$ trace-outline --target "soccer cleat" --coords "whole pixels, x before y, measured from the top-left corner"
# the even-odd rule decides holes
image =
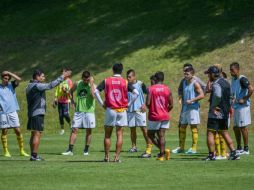
[[[11,157],[11,155],[8,150],[4,150],[4,155],[3,153],[4,157]]]
[[[106,162],[110,162],[110,159],[108,158],[104,158],[104,160],[102,161]]]
[[[63,130],[62,129],[59,133],[60,135],[64,135],[65,131]]]
[[[208,161],[215,161],[216,160],[215,156],[210,155],[208,156],[203,160]]]
[[[215,160],[226,160],[228,158],[225,156],[219,156],[221,155],[217,156],[216,155]]]
[[[128,151],[131,153],[138,152],[137,148],[135,147],[132,148]]]
[[[30,157],[29,156],[31,155],[28,154],[23,150],[20,151],[20,156]]]
[[[35,157],[31,156],[30,159],[30,161],[44,161],[44,159],[39,156]]]
[[[236,154],[240,155],[245,151],[241,149],[237,149],[236,152]]]
[[[247,150],[242,150],[244,151],[240,154],[245,155],[249,155],[250,154],[249,150],[245,151]]]
[[[88,152],[84,152],[83,155],[86,156],[90,154]]]
[[[155,159],[158,161],[164,161],[164,156],[160,156]]]
[[[62,155],[69,156],[73,156],[73,152],[71,151],[65,151],[67,152],[63,152]]]
[[[144,152],[141,156],[141,158],[151,158],[151,154],[149,154],[145,152],[145,154]]]
[[[176,154],[179,153],[184,153],[184,150],[181,150],[180,147],[175,148],[177,149],[172,150],[172,153]]]
[[[232,151],[234,152],[231,152],[229,157],[228,160],[239,160],[240,158],[239,154],[236,153],[236,151]]]
[[[197,151],[192,149],[191,147],[187,152],[184,153],[189,154],[196,154],[197,152]]]

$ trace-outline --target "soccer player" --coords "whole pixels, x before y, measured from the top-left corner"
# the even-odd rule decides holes
[[[11,155],[8,150],[7,137],[8,129],[13,128],[16,135],[20,150],[20,155],[23,156],[30,156],[25,152],[24,147],[24,143],[23,137],[21,133],[19,119],[17,112],[19,109],[18,101],[17,101],[15,89],[19,84],[21,80],[21,78],[14,74],[8,71],[5,71],[1,73],[2,84],[0,84],[0,129],[2,129],[2,133],[1,137],[3,149],[3,152],[5,157],[11,157]],[[11,76],[14,80],[10,82],[11,78]]]
[[[53,105],[54,109],[55,108],[57,104],[57,108],[58,106],[59,119],[61,131],[60,130],[60,135],[63,135],[65,131],[64,130],[64,118],[69,125],[70,125],[71,121],[69,113],[70,94],[70,90],[72,87],[72,82],[70,78],[71,77],[66,77],[62,83],[56,87],[55,95],[55,99]],[[72,71],[70,70],[72,69],[66,68],[61,71]]]
[[[139,92],[139,96],[133,104],[129,107],[127,111],[128,123],[128,127],[130,127],[131,132],[131,136],[132,148],[128,151],[131,152],[137,152],[136,142],[137,136],[136,131],[136,127],[140,127],[141,130],[143,134],[146,144],[147,147],[145,152],[141,157],[147,158],[151,156],[152,143],[148,137],[147,133],[146,122],[146,111],[145,98],[144,94],[148,93],[147,92],[147,88],[143,82],[136,79],[136,75],[134,70],[132,69],[131,69],[127,71],[127,75],[128,83],[133,85],[132,86]],[[129,92],[128,93],[128,101],[130,102],[132,99],[133,93]]]
[[[72,123],[72,129],[69,140],[69,146],[66,152],[62,153],[62,155],[73,155],[73,148],[77,137],[78,129],[86,129],[86,133],[85,146],[83,154],[88,155],[89,148],[91,141],[92,135],[92,131],[95,127],[95,115],[94,113],[95,109],[95,105],[94,92],[96,87],[94,84],[93,78],[90,73],[89,71],[84,71],[82,74],[82,80],[79,81],[74,84],[72,89],[71,90],[71,101],[74,108],[75,106],[75,110],[74,117]],[[74,92],[77,91],[76,104],[74,101],[73,96],[73,92]]]
[[[210,96],[210,105],[208,114],[207,131],[207,145],[209,150],[209,154],[207,158],[205,159],[206,161],[215,160],[215,140],[214,140],[216,133],[217,132],[222,135],[225,140],[227,145],[229,148],[231,152],[230,153],[229,160],[236,160],[241,158],[236,154],[236,151],[234,147],[233,142],[228,132],[228,120],[231,101],[230,92],[230,85],[224,78],[220,77],[220,73],[219,69],[215,66],[211,66],[206,72],[208,75],[209,79],[212,83],[211,93]]]
[[[150,86],[148,90],[148,94],[146,100],[146,104],[149,109],[148,120],[149,118],[148,129],[148,136],[155,146],[159,148],[160,152],[158,155],[157,160],[163,161],[164,160],[164,156],[168,157],[168,155],[165,155],[165,146],[166,144],[165,135],[166,129],[168,129],[170,124],[169,123],[170,118],[169,113],[172,110],[173,106],[173,100],[171,92],[169,88],[164,84],[163,85],[164,77],[164,73],[162,72],[157,72],[156,74],[155,72],[155,77],[156,81],[154,85]],[[155,136],[157,133],[158,139]],[[169,153],[169,149],[166,152]]]
[[[247,126],[251,124],[250,100],[250,98],[253,93],[253,87],[250,83],[248,79],[248,78],[243,75],[240,74],[240,67],[239,63],[235,62],[233,62],[230,66],[230,72],[232,77],[231,90],[233,99],[234,119],[234,131],[237,143],[237,150],[238,154],[250,154],[248,144],[248,130]],[[241,141],[241,135],[243,138],[244,147],[242,150]]]
[[[95,91],[95,96],[100,105],[106,109],[104,129],[105,129],[104,148],[105,152],[105,156],[104,161],[109,163],[110,159],[109,155],[110,149],[112,132],[114,127],[116,128],[116,135],[117,137],[115,154],[114,158],[114,162],[120,162],[119,158],[122,147],[123,139],[123,127],[128,126],[127,118],[127,114],[126,110],[137,98],[139,94],[138,91],[121,76],[123,70],[123,66],[120,62],[113,65],[113,76],[107,78],[100,83],[97,87]],[[104,89],[105,95],[105,104],[101,98],[99,92],[103,91]],[[128,104],[128,91],[134,94],[133,98]]]
[[[44,117],[46,110],[46,95],[45,91],[53,88],[60,84],[65,79],[63,78],[68,77],[71,75],[71,71],[63,71],[63,74],[55,80],[49,83],[44,83],[45,79],[45,76],[43,71],[38,69],[36,69],[33,74],[33,78],[28,84],[27,89],[26,87],[26,92],[28,111],[28,120],[27,129],[31,131],[30,145],[31,153],[30,161],[40,161],[44,160],[38,155],[38,150],[39,148],[41,135],[44,129]]]
[[[185,80],[183,81],[182,98],[181,103],[182,101],[182,108],[180,118],[179,140],[179,147],[178,147],[171,152],[176,153],[180,153],[184,152],[185,143],[186,135],[186,129],[188,125],[190,125],[192,133],[192,147],[185,153],[190,154],[196,154],[197,150],[198,134],[198,129],[197,127],[199,123],[200,125],[200,107],[199,100],[203,99],[204,98],[204,94],[202,89],[199,83],[195,80],[194,75],[195,71],[194,71],[193,67],[188,67],[184,70],[184,74]]]

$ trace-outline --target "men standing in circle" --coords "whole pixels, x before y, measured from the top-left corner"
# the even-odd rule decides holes
[[[86,131],[85,146],[83,154],[88,155],[89,148],[91,141],[92,133],[92,129],[96,128],[95,127],[95,107],[94,92],[96,87],[94,84],[93,78],[90,73],[89,71],[84,71],[82,74],[82,80],[79,81],[74,84],[71,90],[71,98],[72,106],[75,107],[75,111],[72,123],[72,128],[69,140],[69,146],[66,152],[62,153],[62,155],[73,155],[73,148],[77,137],[78,129],[86,129]],[[76,99],[76,103],[74,102],[73,95],[73,91],[77,91]]]
[[[64,130],[64,118],[69,125],[71,121],[69,113],[70,95],[70,90],[72,87],[72,82],[70,78],[71,77],[66,77],[62,83],[56,87],[55,95],[55,99],[53,105],[54,109],[56,106],[58,107],[59,119],[61,129],[60,134],[61,135],[63,135],[65,131]],[[67,68],[65,68],[61,71],[71,71],[71,69]]]
[[[96,98],[100,105],[106,109],[104,129],[105,129],[104,148],[105,152],[105,156],[104,161],[109,163],[110,159],[109,155],[110,149],[112,132],[114,127],[116,128],[116,134],[117,138],[114,162],[120,162],[119,158],[122,147],[123,139],[123,127],[128,126],[127,117],[127,113],[126,111],[129,105],[133,104],[133,103],[137,98],[139,94],[138,91],[121,76],[123,70],[123,66],[120,62],[113,65],[113,76],[107,78],[101,82],[95,90],[95,94]],[[103,91],[104,89],[105,95],[105,104],[101,98],[99,92]],[[133,98],[128,104],[128,91],[134,94]]]
[[[21,80],[21,78],[14,74],[8,71],[5,71],[1,73],[2,84],[0,84],[0,129],[2,129],[1,142],[2,140],[3,152],[5,157],[11,157],[11,155],[8,150],[7,136],[8,130],[8,129],[13,128],[16,135],[20,150],[20,155],[23,156],[30,156],[25,152],[24,147],[24,142],[23,137],[21,133],[19,119],[17,112],[19,109],[18,101],[17,101],[15,89],[19,84]],[[13,76],[14,80],[10,82],[11,78]]]
[[[253,87],[245,76],[240,74],[240,67],[239,63],[235,62],[233,62],[230,66],[230,70],[232,78],[231,89],[233,101],[234,117],[234,131],[237,143],[237,153],[240,154],[250,154],[248,144],[248,130],[247,126],[251,124],[250,102],[250,98],[253,92]],[[242,150],[241,141],[241,135],[243,138],[244,147]]]
[[[44,117],[46,110],[46,95],[45,91],[53,88],[60,84],[64,79],[64,78],[69,76],[71,75],[71,71],[63,71],[63,74],[55,80],[49,83],[44,83],[45,79],[45,77],[44,72],[38,69],[36,69],[33,74],[33,78],[28,84],[27,89],[26,87],[26,92],[28,111],[28,120],[27,129],[31,131],[30,145],[31,153],[30,161],[39,161],[44,160],[39,156],[38,155],[38,150],[39,148],[41,135],[44,129]]]
[[[169,157],[169,156],[170,155],[165,155],[165,151],[166,151],[167,154],[170,154],[169,150],[165,150],[166,142],[165,137],[165,133],[167,128],[168,130],[170,123],[169,124],[170,117],[169,112],[172,110],[173,106],[173,99],[172,94],[169,88],[164,84],[163,85],[164,77],[164,73],[162,72],[158,72],[154,74],[155,78],[155,84],[149,87],[147,96],[146,100],[146,104],[149,109],[148,120],[149,118],[148,129],[148,136],[153,143],[159,148],[160,152],[158,155],[157,160],[163,161],[164,160],[164,156]],[[155,136],[157,133],[158,139]]]
[[[133,85],[132,86],[139,92],[139,96],[133,104],[129,107],[127,111],[128,123],[128,127],[130,127],[131,132],[131,136],[132,148],[128,151],[131,152],[137,152],[136,141],[137,138],[136,127],[140,127],[141,130],[143,134],[144,138],[146,142],[146,150],[144,154],[141,156],[147,158],[151,156],[151,153],[152,143],[148,137],[146,125],[146,114],[145,95],[147,92],[147,88],[143,82],[136,79],[136,75],[134,70],[132,69],[131,69],[127,71],[127,75],[128,83]],[[130,102],[132,99],[133,93],[129,92],[128,93],[128,101]]]
[[[192,147],[185,153],[190,154],[195,154],[197,151],[198,133],[198,129],[197,127],[199,123],[200,125],[200,107],[199,100],[203,99],[204,98],[204,94],[202,89],[199,83],[195,80],[194,75],[194,71],[193,67],[188,67],[184,70],[184,74],[185,80],[183,81],[182,100],[182,108],[180,118],[179,140],[179,147],[172,151],[174,153],[180,153],[184,152],[186,135],[186,129],[188,125],[190,125],[192,133]]]
[[[231,101],[230,92],[230,85],[224,78],[220,77],[220,73],[219,69],[215,66],[211,66],[206,72],[208,75],[209,79],[212,83],[212,85],[210,97],[210,105],[208,114],[207,131],[207,145],[209,150],[209,154],[207,158],[205,159],[206,161],[215,160],[215,142],[214,138],[217,132],[222,135],[222,136],[225,140],[227,145],[230,150],[230,153],[229,160],[236,160],[240,158],[236,153],[236,151],[234,147],[233,142],[228,132],[228,120]]]

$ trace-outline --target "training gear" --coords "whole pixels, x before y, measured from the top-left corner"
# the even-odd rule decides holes
[[[184,153],[184,150],[179,147],[175,148],[177,149],[172,150],[172,153],[176,154],[179,153]]]
[[[106,107],[113,109],[126,108],[128,107],[128,93],[127,82],[124,78],[120,77],[109,77],[105,79],[105,103]]]
[[[145,113],[141,112],[127,112],[128,122],[128,127],[145,127],[147,125],[146,120],[146,113],[144,112]]]
[[[138,152],[138,149],[135,147],[132,148],[128,151],[131,153]]]
[[[149,108],[149,113],[148,117],[150,121],[163,121],[170,120],[169,109],[169,96],[171,95],[171,91],[170,90],[166,85],[162,84],[158,84],[150,86],[148,90],[151,98],[151,100]]]
[[[247,107],[243,107],[235,109],[234,110],[234,127],[245,127],[251,124],[251,115],[250,106],[245,106]]]
[[[197,152],[197,151],[192,149],[191,147],[187,152],[184,153],[189,154],[196,154]]]
[[[170,126],[170,121],[150,121],[149,120],[147,129],[150,130],[155,130],[164,129],[168,129]]]
[[[68,150],[68,151],[62,153],[62,155],[71,156],[73,156],[73,152]]]
[[[128,126],[127,115],[127,114],[126,110],[121,111],[123,112],[118,112],[115,110],[108,108],[106,109],[104,125],[109,127],[113,127],[117,126],[121,127]]]
[[[72,123],[72,128],[95,128],[96,125],[95,120],[95,114],[93,113],[77,112],[75,112],[74,115]]]

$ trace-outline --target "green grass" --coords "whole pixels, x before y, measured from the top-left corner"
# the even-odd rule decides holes
[[[18,156],[18,150],[16,140],[13,134],[9,135],[10,152],[14,155],[11,159],[0,156],[0,173],[1,185],[0,189],[31,189],[35,190],[40,189],[96,189],[190,189],[238,189],[242,188],[247,190],[253,188],[254,170],[252,166],[254,163],[253,154],[246,156],[242,156],[240,161],[224,161],[206,162],[201,159],[207,155],[207,149],[205,145],[205,139],[204,132],[201,132],[199,143],[199,154],[190,156],[186,155],[171,155],[171,161],[157,162],[154,157],[150,159],[141,159],[139,156],[145,148],[144,141],[139,130],[138,143],[139,153],[128,153],[127,151],[130,147],[129,130],[125,128],[124,144],[121,156],[122,163],[105,163],[101,162],[104,156],[103,149],[103,137],[102,133],[95,133],[92,142],[90,150],[90,155],[85,157],[82,154],[84,138],[84,131],[80,132],[74,150],[75,156],[63,156],[59,154],[66,149],[68,142],[68,133],[63,136],[49,134],[44,136],[42,139],[40,151],[42,156],[47,160],[43,162],[31,162],[26,158]],[[177,146],[177,134],[176,130],[169,130],[167,133],[167,145],[173,148]],[[189,147],[191,143],[190,134],[189,130],[186,147]],[[250,140],[250,144],[253,144],[253,130],[251,130]],[[158,153],[157,149],[153,148],[153,157]],[[112,141],[112,150],[114,150],[115,136]],[[111,158],[115,154],[111,151]],[[26,143],[29,137],[26,134]],[[254,150],[251,145],[251,154]],[[28,148],[27,142],[25,147]]]

